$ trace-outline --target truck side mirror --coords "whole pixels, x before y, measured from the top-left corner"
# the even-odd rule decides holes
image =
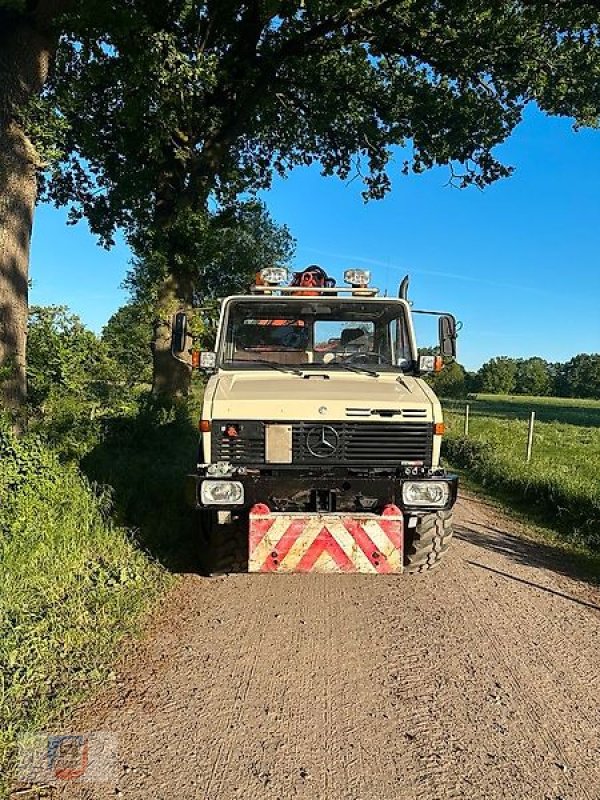
[[[179,354],[185,352],[187,343],[188,331],[187,315],[183,312],[178,312],[173,316],[171,339],[171,352]]]
[[[439,319],[439,339],[440,353],[444,357],[456,358],[456,347],[457,327],[455,317],[449,314],[442,314]]]

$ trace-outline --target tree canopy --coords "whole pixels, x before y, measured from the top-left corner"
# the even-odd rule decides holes
[[[515,389],[516,393],[521,394],[539,396],[550,394],[552,388],[552,381],[549,364],[539,356],[526,359],[519,359],[516,364],[515,385]]]
[[[63,40],[48,106],[70,125],[49,192],[59,202],[73,202],[73,215],[86,214],[94,230],[108,242],[116,225],[151,224],[176,208],[205,206],[208,196],[227,203],[244,191],[269,187],[274,173],[284,174],[298,164],[320,163],[323,173],[363,180],[365,197],[379,198],[389,191],[393,175],[447,164],[457,185],[485,185],[511,172],[493,152],[520,120],[524,106],[534,100],[545,113],[571,116],[578,125],[597,125],[600,108],[600,13],[597,3],[568,0],[534,3],[503,0],[335,0],[247,0],[243,2],[176,0],[169,2],[96,0],[84,5]]]
[[[559,387],[567,396],[580,397],[600,398],[600,354],[578,354],[561,366],[558,378]]]
[[[264,204],[256,199],[229,204],[214,212],[192,211],[179,215],[173,223],[179,239],[185,246],[182,252],[196,306],[227,295],[246,291],[253,282],[256,272],[265,266],[287,266],[293,257],[295,242],[287,227],[274,221]],[[136,258],[126,281],[137,303],[145,306],[150,311],[154,308],[161,283],[168,275],[173,266],[161,249],[155,247],[157,237],[153,233],[143,230],[131,237]]]
[[[515,382],[517,369],[516,360],[503,356],[493,358],[484,364],[483,364],[478,373],[481,389],[484,392],[503,394],[508,394],[512,393],[515,387]]]
[[[124,380],[128,385],[147,384],[151,382],[151,359],[150,344],[152,340],[152,313],[147,304],[133,301],[119,308],[109,319],[102,331],[101,340],[108,350],[111,356],[119,366]]]

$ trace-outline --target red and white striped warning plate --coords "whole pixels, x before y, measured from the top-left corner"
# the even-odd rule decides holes
[[[330,513],[324,514],[286,513],[271,512],[265,504],[258,504],[251,508],[249,538],[249,572],[329,572],[396,573],[402,572],[403,564],[402,546],[403,536],[403,519],[401,511],[394,505],[387,505],[381,516],[368,513],[358,513],[350,515]]]

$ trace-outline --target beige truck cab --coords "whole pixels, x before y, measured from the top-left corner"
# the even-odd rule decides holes
[[[211,373],[204,392],[198,467],[188,484],[190,498],[200,517],[201,548],[210,571],[228,569],[226,562],[238,550],[237,565],[254,571],[421,572],[437,565],[447,551],[452,534],[451,510],[457,495],[457,479],[439,466],[443,421],[440,401],[422,376],[442,361],[441,356],[455,356],[456,324],[451,314],[439,314],[440,356],[419,357],[413,323],[413,313],[404,289],[398,298],[381,297],[364,270],[349,270],[344,274],[349,286],[340,288],[322,271],[297,273],[289,286],[281,269],[263,269],[260,283],[246,295],[226,297],[222,305],[215,352],[200,353],[200,367]]]

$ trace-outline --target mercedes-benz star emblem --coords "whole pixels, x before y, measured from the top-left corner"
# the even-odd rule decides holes
[[[324,458],[333,456],[337,451],[339,444],[339,435],[333,427],[329,426],[317,426],[310,429],[306,436],[306,446],[310,454],[317,458]]]

